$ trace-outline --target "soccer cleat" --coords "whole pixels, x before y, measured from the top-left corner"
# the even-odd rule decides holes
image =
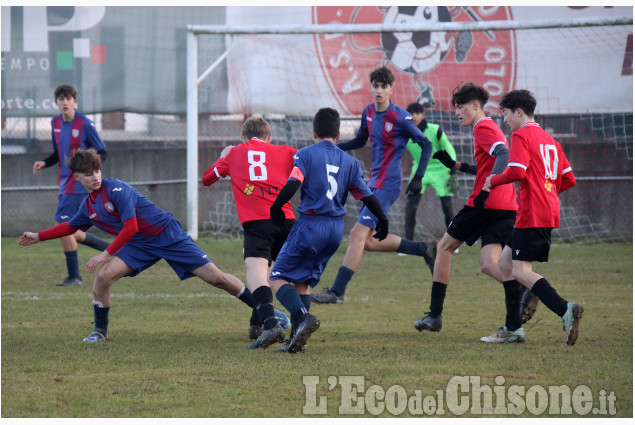
[[[260,336],[264,329],[265,328],[261,325],[250,325],[249,328],[249,339],[254,340],[255,340]]]
[[[290,339],[288,351],[290,353],[296,353],[300,351],[305,346],[307,341],[312,334],[320,327],[320,322],[318,318],[308,313],[307,313],[302,320],[298,326],[295,335]]]
[[[440,315],[436,317],[432,316],[429,311],[426,316],[418,320],[414,324],[415,328],[420,332],[423,330],[426,330],[435,332],[439,332],[442,327],[442,316]]]
[[[572,346],[575,344],[578,337],[578,329],[580,320],[582,316],[584,310],[582,306],[578,304],[569,302],[567,305],[567,309],[566,313],[562,317],[563,325],[563,329],[566,334],[566,344]]]
[[[101,342],[107,340],[108,338],[106,333],[97,331],[93,331],[89,336],[83,339],[84,342]]]
[[[527,323],[531,319],[532,319],[537,309],[537,305],[539,304],[539,298],[528,289],[525,289],[521,299],[521,305],[520,309],[521,315],[521,323],[523,324]]]
[[[423,257],[426,264],[430,269],[432,276],[434,272],[434,265],[436,257],[437,251],[437,241],[433,240],[427,243],[428,248],[426,252],[424,253]]]
[[[491,335],[480,338],[481,341],[488,343],[525,343],[525,337],[524,330],[520,328],[514,331],[510,331],[504,326]]]
[[[291,325],[289,317],[283,312],[279,310],[274,308],[274,314],[277,321],[280,326],[284,329],[288,329]]]
[[[286,339],[281,346],[275,349],[275,352],[289,352],[290,340],[291,339]],[[307,351],[307,347],[305,344],[301,349],[296,352],[297,353],[303,353]]]
[[[329,287],[323,291],[315,293],[311,293],[311,300],[317,303],[322,304],[326,304],[330,303],[335,304],[339,304],[343,303],[344,297],[343,295],[339,296],[334,293]]]
[[[268,330],[264,330],[260,335],[255,342],[248,346],[247,349],[256,349],[260,348],[265,349],[269,347],[272,343],[280,342],[284,340],[285,334],[284,329],[278,324],[273,328]]]
[[[83,282],[81,278],[71,278],[69,277],[64,280],[53,285],[59,287],[66,286],[79,286],[83,285]]]

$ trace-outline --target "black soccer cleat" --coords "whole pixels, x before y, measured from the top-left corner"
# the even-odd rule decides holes
[[[521,323],[524,324],[528,322],[532,318],[536,311],[539,303],[539,298],[528,289],[525,288],[525,290],[522,296],[521,301],[520,314],[521,312]]]
[[[298,325],[296,333],[290,341],[288,351],[290,353],[296,353],[302,350],[310,336],[320,327],[320,322],[318,318],[308,313],[304,315],[299,325]]]
[[[334,293],[329,287],[323,291],[315,293],[311,293],[311,300],[319,304],[328,304],[330,303],[335,304],[339,304],[343,303],[344,297],[343,295],[339,296]]]
[[[261,325],[250,325],[249,328],[249,339],[254,340],[256,340],[262,333],[264,329],[265,328]]]
[[[433,240],[427,243],[427,250],[424,254],[423,257],[426,264],[430,269],[432,276],[434,272],[434,266],[436,258],[437,252],[437,240]]]
[[[442,327],[442,317],[441,315],[434,317],[428,312],[426,316],[418,320],[414,324],[415,328],[420,332],[424,330],[436,332],[440,331]]]
[[[248,346],[247,349],[265,349],[274,343],[283,341],[285,336],[285,332],[283,328],[278,324],[273,328],[268,330],[264,330],[260,335],[255,342]]]

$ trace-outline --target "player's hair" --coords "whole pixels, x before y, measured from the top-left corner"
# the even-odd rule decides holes
[[[72,97],[73,99],[77,99],[77,92],[75,88],[69,85],[64,84],[59,86],[55,89],[54,94],[56,100],[60,97],[69,98],[67,97]]]
[[[74,173],[88,173],[94,171],[101,170],[102,166],[102,162],[100,156],[94,148],[91,148],[87,150],[77,150],[72,157],[67,159],[67,164],[70,170]]]
[[[271,137],[271,129],[268,123],[264,118],[258,117],[249,117],[244,123],[242,127],[242,136],[248,139],[257,138],[264,141],[269,137]]]
[[[489,94],[486,89],[471,82],[469,82],[458,86],[453,90],[452,105],[456,107],[475,100],[479,102],[482,109],[489,99]]]
[[[531,92],[523,89],[524,90],[513,90],[505,94],[502,98],[499,104],[501,109],[507,108],[513,111],[520,109],[529,117],[533,117],[537,101]]]
[[[391,85],[392,86],[394,82],[394,76],[392,72],[389,68],[385,67],[379,67],[372,71],[369,76],[371,84],[375,82]]]
[[[319,139],[337,139],[340,129],[340,115],[336,109],[325,107],[327,108],[322,108],[315,114],[313,122],[313,129]]]
[[[418,113],[424,113],[425,111],[423,105],[417,102],[413,102],[407,106],[407,112],[411,114]]]

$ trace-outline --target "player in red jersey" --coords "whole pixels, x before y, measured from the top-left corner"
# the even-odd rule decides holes
[[[286,202],[282,209],[286,218],[284,225],[279,227],[272,224],[270,220],[270,208],[292,171],[294,161],[293,156],[298,150],[287,145],[273,145],[270,126],[263,118],[251,117],[242,125],[242,144],[224,150],[219,158],[204,174],[202,179],[203,185],[210,186],[220,178],[230,176],[235,201],[239,218],[244,230],[243,254],[247,271],[246,279],[247,285],[253,295],[258,318],[253,317],[250,327],[250,337],[257,340],[247,348],[266,348],[275,342],[282,341],[285,335],[283,328],[279,325],[275,315],[284,314],[273,309],[273,294],[268,280],[269,270],[281,249],[295,220],[293,209],[290,202]],[[304,303],[310,303],[310,294],[303,298]]]
[[[484,88],[471,83],[455,88],[451,102],[456,107],[456,114],[462,126],[473,126],[475,166],[452,160],[446,151],[436,151],[434,158],[439,160],[447,167],[476,175],[476,181],[472,192],[462,210],[454,217],[442,239],[438,242],[431,294],[430,311],[426,316],[416,321],[414,325],[417,330],[440,331],[442,324],[442,313],[446,290],[450,275],[452,253],[464,242],[471,247],[480,237],[482,241],[481,258],[481,271],[502,283],[511,280],[511,276],[503,275],[498,265],[498,260],[508,236],[512,229],[517,208],[515,200],[515,189],[513,185],[503,185],[490,191],[482,190],[485,180],[489,175],[502,173],[506,168],[509,156],[508,144],[504,135],[491,118],[485,116],[483,108],[489,98],[489,94]]]
[[[494,190],[501,185],[519,181],[519,209],[513,232],[499,261],[500,269],[511,269],[514,278],[535,295],[551,310],[562,318],[567,345],[574,345],[577,339],[579,322],[584,309],[581,305],[563,300],[546,279],[532,270],[532,261],[547,262],[551,243],[551,230],[560,226],[560,205],[558,194],[574,186],[576,182],[568,160],[565,155],[560,144],[556,141],[534,121],[534,112],[537,101],[528,90],[512,90],[504,96],[499,104],[503,110],[505,121],[513,131],[509,167],[503,174],[487,177],[485,187]],[[495,333],[481,339],[486,342],[505,342],[514,335],[505,326]],[[514,316],[517,324],[520,320],[519,308],[510,309],[510,303],[506,293],[507,317]]]

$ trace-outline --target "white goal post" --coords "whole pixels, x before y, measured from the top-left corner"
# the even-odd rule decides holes
[[[380,33],[433,32],[507,30],[531,30],[551,28],[560,28],[632,25],[633,20],[631,15],[621,17],[597,17],[591,18],[495,21],[452,22],[387,24],[356,24],[292,25],[188,25],[187,30],[187,181],[186,189],[187,195],[187,232],[195,241],[198,237],[199,225],[198,189],[200,180],[198,166],[198,125],[199,105],[198,95],[199,85],[228,55],[234,44],[229,44],[226,51],[221,55],[203,72],[199,76],[198,36],[206,34],[226,35],[265,34],[325,34]]]

